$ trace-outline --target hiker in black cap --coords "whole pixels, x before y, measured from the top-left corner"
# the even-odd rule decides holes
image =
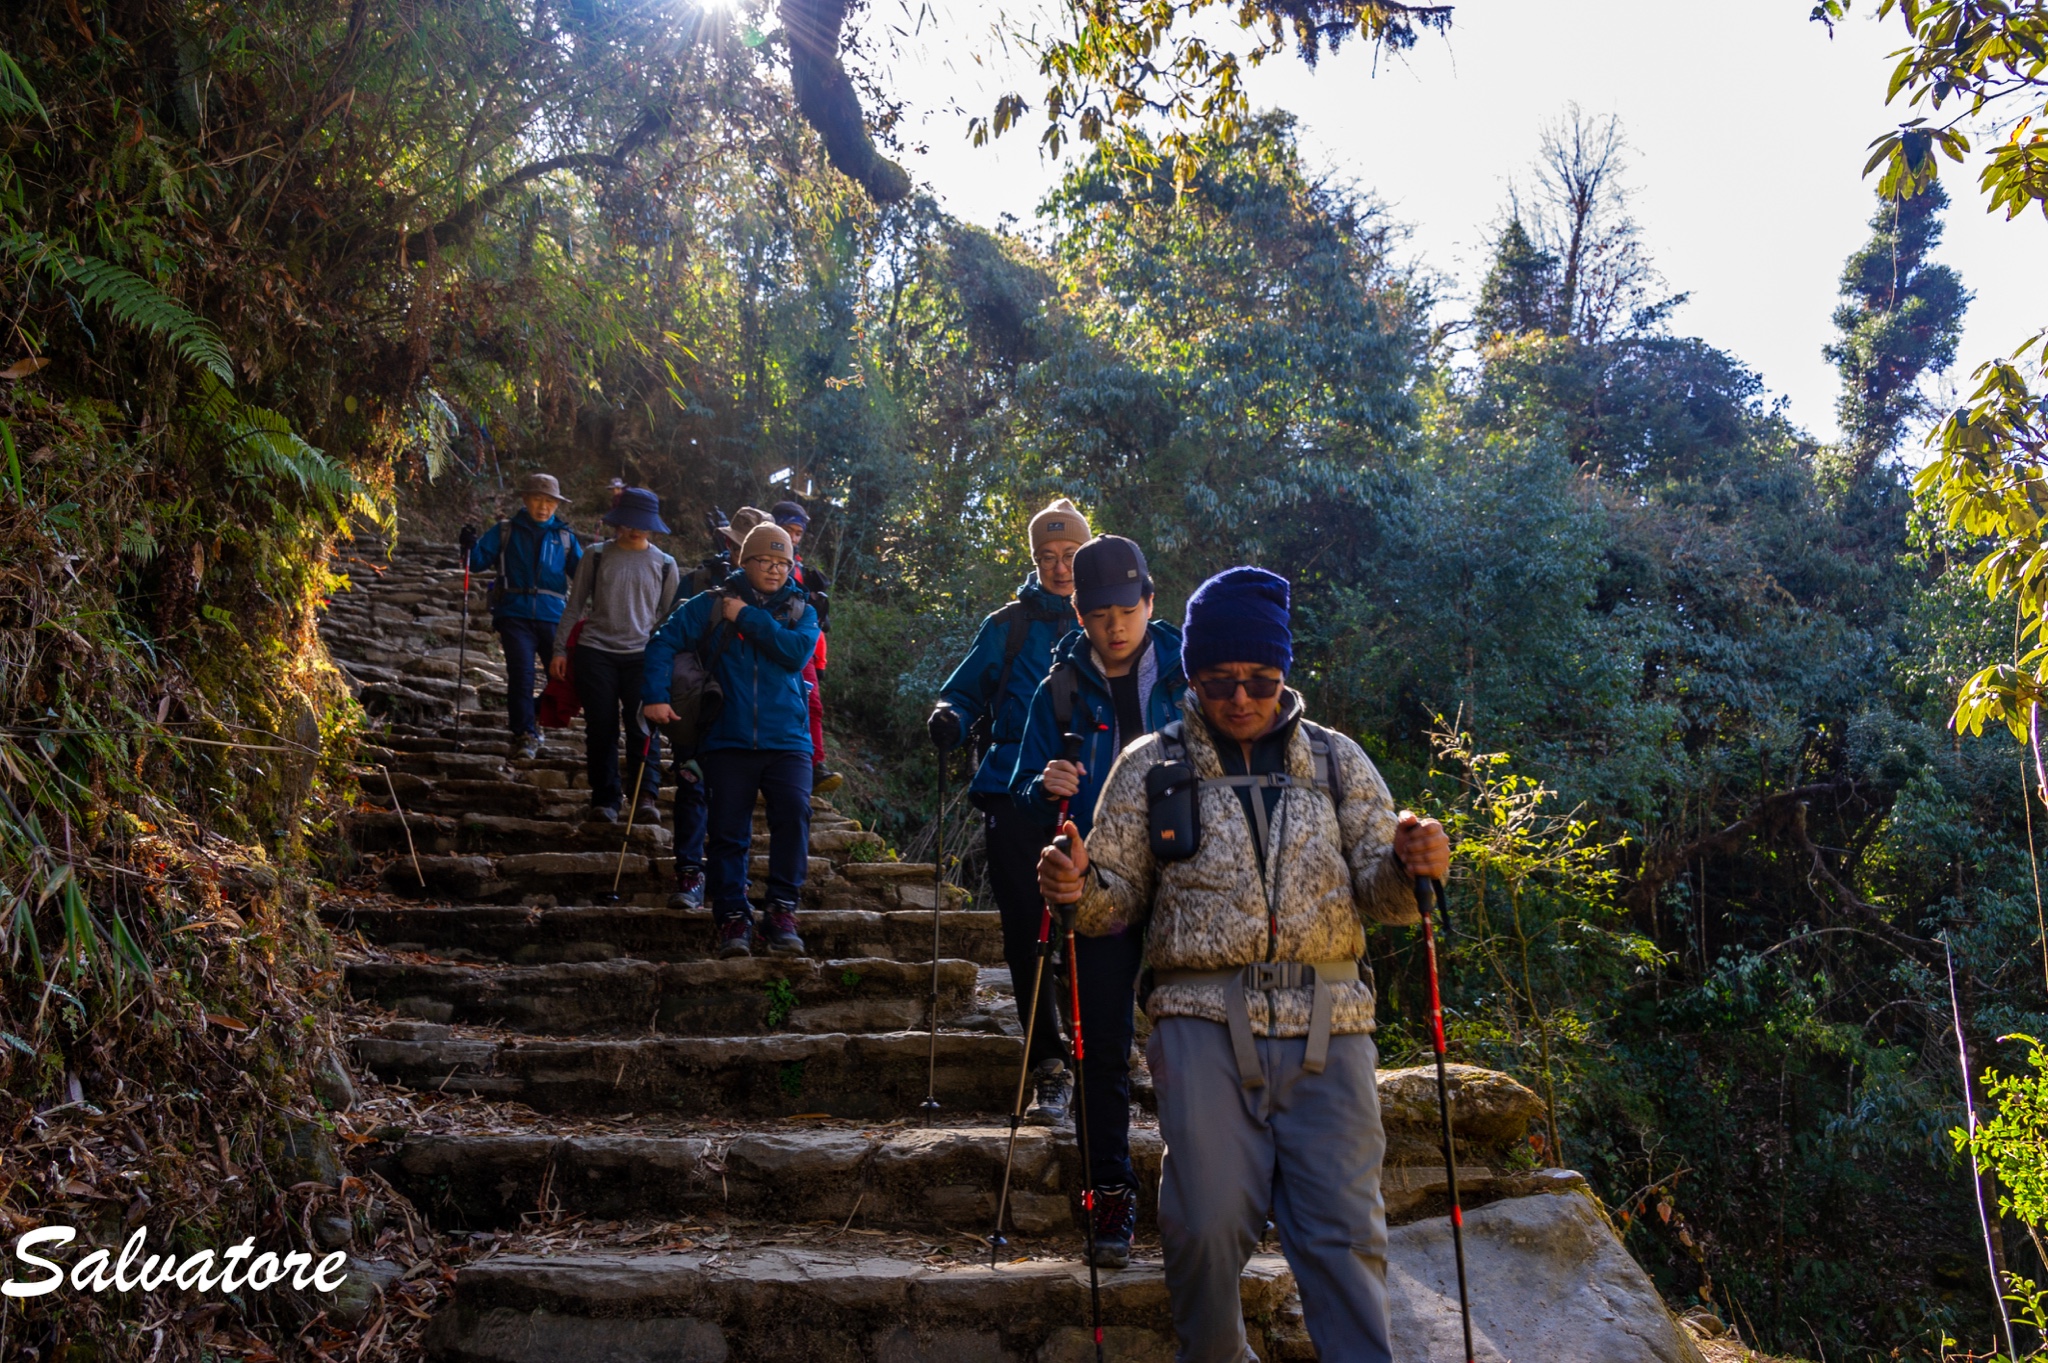
[[[1084,835],[1091,829],[1098,796],[1119,751],[1177,718],[1187,683],[1182,670],[1180,633],[1173,625],[1153,619],[1153,584],[1140,546],[1121,536],[1103,535],[1090,540],[1075,556],[1073,605],[1084,632],[1066,635],[1055,647],[1050,671],[1033,696],[1011,785],[1014,798],[1040,831],[1040,846],[1052,839],[1059,802],[1068,801],[1068,817]],[[1097,1266],[1120,1269],[1128,1264],[1138,1211],[1136,1177],[1129,1155],[1130,1049],[1134,1033],[1134,987],[1142,958],[1143,932],[1127,928],[1077,940],[1076,950],[1085,1065],[1088,1172],[1095,1195],[1093,1247]],[[1062,760],[1064,736],[1074,732],[1087,739],[1077,761]]]
[[[641,775],[643,760],[659,772],[659,738],[641,723],[642,658],[649,637],[673,607],[680,589],[680,571],[673,557],[652,545],[649,535],[670,533],[659,514],[659,497],[647,488],[625,488],[602,520],[617,531],[614,538],[597,545],[582,557],[555,632],[550,673],[559,680],[570,675],[586,714],[586,758],[592,810],[601,819],[617,821],[626,791],[641,792],[635,822],[659,823],[656,787]],[[619,746],[622,721],[626,739],[626,769],[620,771]],[[579,623],[580,627],[572,658],[567,642]]]
[[[564,610],[570,579],[578,569],[583,550],[572,528],[555,513],[566,501],[554,476],[538,472],[524,477],[519,488],[524,508],[476,538],[473,527],[463,527],[462,541],[471,545],[468,564],[473,571],[496,570],[489,594],[493,623],[503,645],[508,693],[508,719],[515,755],[530,760],[542,746],[534,705],[535,665],[552,666],[556,623]]]

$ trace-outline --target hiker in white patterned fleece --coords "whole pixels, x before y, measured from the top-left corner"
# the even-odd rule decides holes
[[[1360,970],[1366,921],[1405,925],[1418,920],[1411,878],[1446,874],[1449,843],[1439,823],[1397,812],[1383,779],[1355,741],[1306,721],[1301,696],[1283,685],[1292,660],[1286,581],[1260,569],[1234,568],[1204,583],[1189,600],[1182,660],[1192,683],[1181,723],[1126,747],[1110,772],[1085,843],[1070,824],[1071,856],[1049,847],[1040,859],[1040,885],[1049,903],[1074,906],[1076,930],[1093,936],[1137,925],[1145,931],[1144,1006],[1154,1025],[1147,1050],[1166,1147],[1159,1207],[1179,1363],[1239,1363],[1248,1357],[1237,1283],[1270,1215],[1301,1290],[1306,1325],[1324,1363],[1389,1363],[1384,1213],[1379,1174],[1385,1143],[1375,1088],[1374,1001],[1369,971]],[[1197,817],[1174,820],[1173,798],[1148,795],[1148,776],[1168,761],[1185,763]]]

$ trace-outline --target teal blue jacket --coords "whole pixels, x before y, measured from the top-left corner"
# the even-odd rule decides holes
[[[1069,597],[1057,595],[1041,586],[1035,570],[1016,591],[1016,599],[1026,611],[1029,624],[1006,679],[1002,675],[1009,628],[996,612],[985,619],[964,658],[944,684],[939,704],[955,713],[963,736],[987,715],[991,742],[969,788],[976,795],[1006,798],[1032,695],[1049,668],[1054,648],[1067,634],[1078,634],[1079,626]]]

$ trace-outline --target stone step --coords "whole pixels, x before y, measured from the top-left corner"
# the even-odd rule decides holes
[[[361,933],[365,941],[396,949],[414,949],[472,960],[498,959],[528,964],[556,961],[602,960],[625,956],[651,961],[696,960],[708,956],[712,947],[711,912],[624,905],[569,906],[540,908],[512,905],[473,905],[357,908],[343,902],[322,907],[322,918],[336,931]],[[867,956],[929,962],[934,918],[929,910],[806,910],[798,919],[808,947],[829,957]],[[1003,960],[999,917],[995,912],[953,909],[940,914],[940,956],[994,966]]]
[[[660,1112],[678,1116],[779,1117],[802,1113],[885,1120],[915,1113],[927,1093],[927,1034],[918,1030],[876,1034],[781,1034],[753,1037],[673,1037],[626,1040],[507,1040],[453,1036],[447,1029],[418,1023],[389,1025],[384,1035],[357,1037],[349,1043],[357,1063],[379,1080],[419,1090],[520,1102],[541,1112]],[[936,1035],[936,1095],[947,1111],[965,1114],[1006,1112],[1012,1103],[1021,1043],[1008,1036],[942,1031]]]
[[[410,1137],[378,1161],[378,1170],[447,1230],[518,1226],[525,1215],[547,1211],[605,1219],[665,1219],[721,1212],[756,1221],[836,1221],[885,1230],[954,1229],[984,1236],[992,1226],[1008,1140],[1008,1124],[968,1126],[951,1123],[881,1132],[787,1127],[739,1134],[656,1136],[532,1132]],[[1079,1227],[1080,1152],[1071,1128],[1018,1127],[1005,1234],[1064,1237]],[[1448,1187],[1441,1164],[1385,1167],[1381,1187],[1390,1224],[1445,1214]],[[1481,1164],[1459,1170],[1461,1199],[1468,1211],[1504,1197],[1584,1185],[1571,1170],[1501,1175]],[[1130,1147],[1140,1193],[1139,1232],[1156,1234],[1156,1195],[1164,1146],[1156,1129],[1133,1126]]]
[[[931,967],[875,958],[793,959],[758,957],[688,962],[613,961],[522,966],[473,966],[376,961],[349,963],[344,973],[352,998],[426,1021],[507,1028],[533,1034],[574,1035],[621,1031],[729,1038],[753,1034],[890,1032],[925,1026],[933,977]],[[970,961],[951,961],[938,964],[939,1025],[956,1025],[974,1009],[977,968]]]
[[[670,1254],[507,1255],[459,1270],[452,1305],[439,1312],[427,1335],[428,1356],[443,1363],[709,1363],[730,1359],[758,1363],[1078,1363],[1092,1359],[1089,1271],[1076,1260],[1036,1259],[999,1265],[893,1256],[869,1249],[847,1248],[768,1246],[733,1252],[696,1249]],[[1120,1363],[1153,1363],[1173,1357],[1171,1319],[1164,1276],[1156,1261],[1100,1276],[1106,1356]],[[1242,1277],[1241,1296],[1251,1345],[1264,1360],[1314,1357],[1288,1348],[1296,1336],[1308,1343],[1292,1312],[1293,1280],[1283,1258],[1270,1254],[1254,1256]]]
[[[673,833],[664,825],[636,820],[629,830],[623,818],[617,823],[581,816],[589,812],[587,803],[577,802],[575,819],[534,819],[503,815],[450,816],[408,811],[404,819],[389,811],[357,812],[346,817],[348,839],[359,851],[404,853],[407,848],[406,831],[409,826],[414,846],[421,852],[443,855],[506,853],[519,855],[538,847],[559,851],[616,853],[623,845],[648,854],[669,852],[673,844]]]

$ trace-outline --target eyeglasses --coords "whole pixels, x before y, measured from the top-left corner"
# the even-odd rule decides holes
[[[1230,700],[1241,687],[1252,700],[1267,700],[1276,696],[1284,683],[1284,678],[1255,676],[1247,678],[1217,678],[1199,679],[1196,684],[1205,699],[1220,702]]]
[[[777,567],[787,570],[790,566],[789,561],[778,557],[762,556],[758,555],[745,560],[743,566],[751,567],[758,566]]]

